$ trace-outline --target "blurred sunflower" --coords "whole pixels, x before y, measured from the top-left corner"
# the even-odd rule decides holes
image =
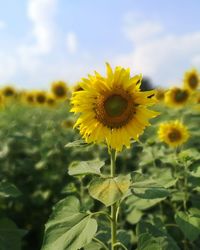
[[[46,92],[44,91],[36,91],[35,94],[35,99],[36,103],[40,105],[44,105],[46,102]]]
[[[170,106],[173,107],[179,108],[182,107],[189,102],[191,95],[190,96],[190,91],[187,89],[175,87],[174,87],[170,89],[165,93],[165,103]]]
[[[4,107],[5,101],[5,99],[1,92],[0,93],[0,108]]]
[[[189,134],[186,126],[185,126],[180,122],[177,120],[175,121],[168,122],[164,123],[161,123],[158,132],[159,139],[167,144],[172,147],[176,147],[181,145],[187,141],[189,137]]]
[[[106,142],[109,148],[112,148],[121,151],[123,146],[130,147],[131,139],[138,140],[139,135],[143,133],[145,127],[150,125],[149,120],[150,119],[158,115],[158,113],[146,108],[156,103],[155,91],[140,92],[140,87],[142,78],[140,74],[130,78],[130,70],[118,67],[113,71],[108,63],[107,66],[107,75],[105,78],[96,72],[94,76],[89,75],[88,79],[82,79],[80,85],[83,90],[74,92],[71,101],[73,106],[71,111],[77,113],[81,113],[75,125],[79,129],[82,136],[86,141],[87,143],[94,142],[100,143],[101,142]]]
[[[199,85],[200,81],[200,76],[197,70],[196,69],[192,69],[192,70],[185,72],[184,79],[183,78],[184,86],[184,87],[190,90],[192,90],[192,91],[197,89]]]
[[[74,121],[71,119],[67,119],[65,120],[61,123],[61,126],[66,129],[73,128],[74,124]]]
[[[17,93],[17,92],[14,87],[10,86],[4,86],[6,87],[2,88],[1,93],[2,91],[2,95],[6,97],[6,98],[15,97]]]
[[[25,92],[24,95],[23,99],[24,99],[27,104],[33,105],[35,102],[35,93],[32,91],[28,92]]]
[[[160,102],[164,101],[166,90],[161,88],[158,88],[156,94],[155,95],[156,99]]]
[[[51,107],[55,107],[56,103],[56,99],[53,94],[49,93],[48,93],[46,97],[46,102],[47,106]]]
[[[55,81],[57,82],[53,82],[51,86],[51,91],[53,95],[54,95],[56,99],[58,99],[62,100],[67,98],[68,90],[68,88],[65,82],[63,81]]]

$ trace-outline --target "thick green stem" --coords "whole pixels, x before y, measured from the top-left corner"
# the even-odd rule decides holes
[[[111,207],[111,219],[112,217],[111,226],[111,248],[112,250],[116,250],[117,249],[117,245],[116,247],[115,245],[117,241],[117,203],[114,203]],[[115,159],[116,161],[116,152],[113,150],[111,150],[111,164],[110,173],[111,177],[115,177],[116,164]]]

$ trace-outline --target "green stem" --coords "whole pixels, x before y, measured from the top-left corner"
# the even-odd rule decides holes
[[[187,178],[188,180],[187,173],[187,167],[185,163],[184,166],[184,202],[183,200],[184,211],[187,211],[187,206],[188,192],[188,182]]]
[[[116,250],[117,249],[115,245],[117,241],[117,202],[111,206],[111,219],[112,217],[111,226],[111,248],[112,250]],[[111,162],[110,171],[110,175],[113,179],[115,177],[116,163],[116,154],[115,150],[111,150]]]
[[[105,250],[109,250],[107,246],[100,240],[96,238],[93,238],[93,240],[99,243]]]

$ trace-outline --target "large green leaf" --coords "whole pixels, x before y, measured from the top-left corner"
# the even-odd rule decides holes
[[[200,216],[196,215],[197,214],[193,215],[189,213],[182,212],[178,212],[175,216],[175,217],[176,222],[180,228],[185,236],[187,238],[192,241],[196,240],[200,234]]]
[[[14,222],[9,219],[5,218],[1,218],[0,221],[0,250],[20,250],[21,248],[21,240],[25,233],[25,230],[22,230],[18,229]]]
[[[126,200],[126,203],[129,207],[131,209],[136,208],[134,209],[144,210],[148,209],[154,206],[164,200],[166,198],[150,199],[143,199],[138,197],[134,195],[131,195],[133,196],[129,196]]]
[[[109,206],[113,204],[117,201],[121,199],[124,194],[128,191],[130,184],[130,176],[128,175],[124,176],[120,176],[113,178],[104,178],[98,177],[100,178],[95,178],[91,183],[89,187],[89,192],[90,194],[93,198],[98,200],[105,204],[107,206]]]
[[[79,175],[92,174],[101,175],[100,169],[103,165],[104,167],[104,162],[99,160],[93,160],[89,161],[76,161],[71,163],[68,170],[69,175]]]
[[[8,182],[2,181],[0,183],[0,197],[17,197],[21,195],[21,192],[18,190],[16,186]]]
[[[169,191],[165,188],[159,184],[154,180],[142,174],[138,173],[133,173],[132,176],[132,180],[131,191],[137,196],[144,199],[154,199],[167,197],[169,195]]]
[[[96,220],[92,218],[92,214],[82,213],[79,212],[80,206],[79,200],[75,197],[71,196],[64,199],[59,202],[56,205],[50,218],[45,227],[45,233],[43,243],[42,250],[77,250],[89,244],[96,233],[97,229],[97,224]]]

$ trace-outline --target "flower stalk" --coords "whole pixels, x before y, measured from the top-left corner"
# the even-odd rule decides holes
[[[117,202],[111,206],[111,219],[112,217],[111,226],[111,248],[112,250],[116,250],[117,248],[116,244],[117,242]],[[113,179],[115,177],[116,163],[116,152],[115,150],[111,150],[110,157],[111,155],[111,162],[110,171],[110,175]]]

